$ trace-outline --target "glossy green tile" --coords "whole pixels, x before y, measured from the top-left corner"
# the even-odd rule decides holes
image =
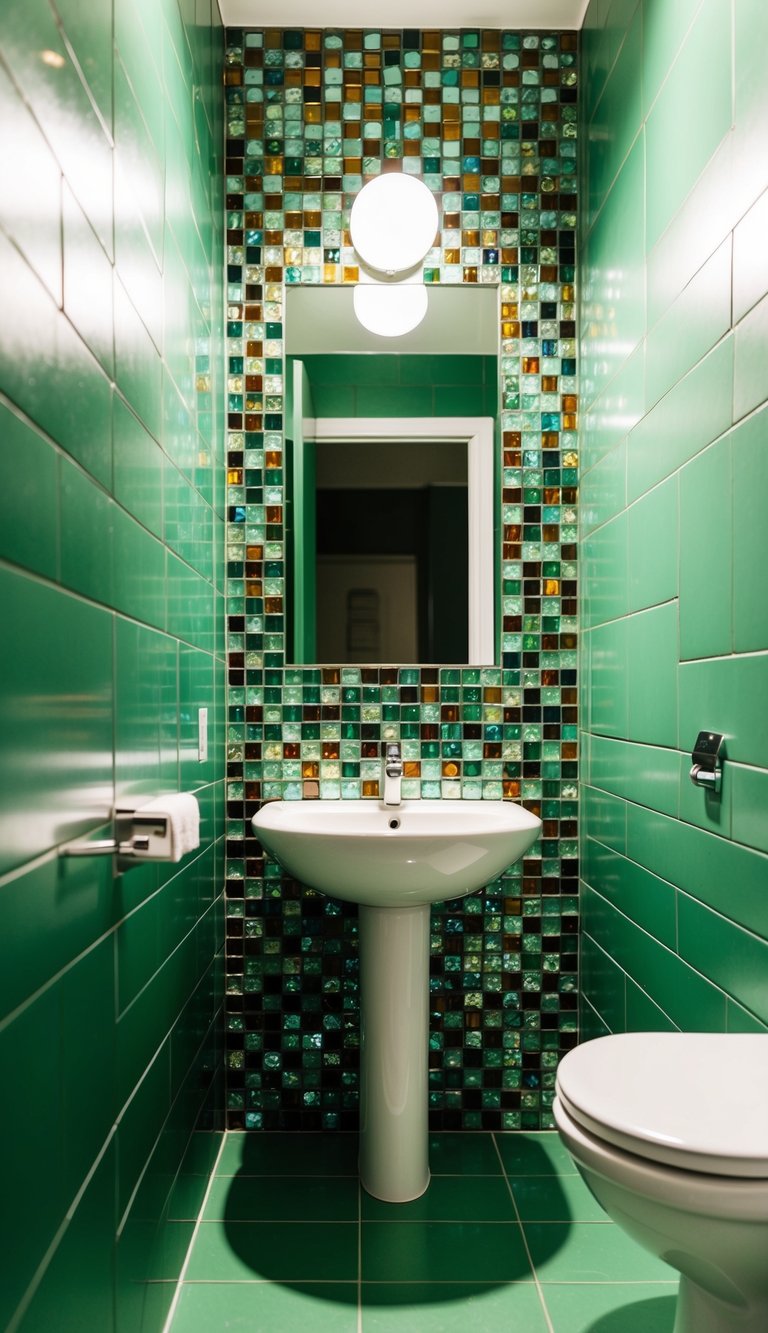
[[[26,1333],[46,1333],[54,1327],[68,1333],[77,1329],[91,1328],[112,1333],[114,1324],[112,1273],[113,1261],[113,1229],[104,1222],[116,1214],[114,1146],[110,1144],[88,1183],[63,1233],[19,1326]],[[88,1280],[83,1282],[82,1273],[88,1273]]]
[[[763,1022],[768,1022],[768,998],[765,985],[766,968],[768,964],[768,941],[739,927],[682,893],[679,897],[679,946],[681,955],[701,972],[709,976],[729,994],[737,999]]]
[[[120,281],[115,281],[115,350],[116,380],[129,405],[156,440],[161,439],[161,365],[158,353],[147,330]]]
[[[272,1176],[256,1178],[250,1176],[216,1177],[205,1207],[204,1218],[248,1222],[321,1222],[357,1222],[359,1213],[359,1182],[353,1177],[338,1178],[316,1175],[307,1177],[285,1176]]]
[[[163,99],[157,95],[157,85],[162,68],[163,58],[162,45],[154,50],[149,42],[135,8],[121,0],[115,0],[115,43],[121,64],[127,75],[157,152],[164,153],[164,132]]]
[[[583,821],[582,830],[584,837],[590,837],[618,852],[626,852],[626,803],[617,797],[595,787],[583,787],[582,791],[583,811]]]
[[[677,1027],[661,1008],[654,1002],[646,992],[631,979],[626,978],[626,1031],[677,1031]]]
[[[159,446],[120,396],[115,394],[113,405],[114,495],[122,506],[159,538],[163,533],[163,480],[169,465]]]
[[[146,800],[159,792],[177,789],[178,763],[177,643],[167,636],[118,617],[115,624],[116,682],[115,707],[115,776],[116,792],[119,800],[142,796]]]
[[[369,1221],[362,1224],[361,1259],[363,1282],[485,1281],[489,1282],[530,1280],[531,1272],[519,1225],[515,1222],[499,1223],[418,1221],[399,1223]]]
[[[318,387],[312,391],[317,416],[324,417],[328,416],[332,417],[337,416],[344,417],[357,415],[357,393],[353,386],[347,385],[334,385]]]
[[[652,2],[643,6],[643,62],[642,73],[644,114],[648,113],[669,73],[670,68],[677,57],[689,27],[698,7],[696,0],[683,0],[672,6]]]
[[[732,836],[738,842],[768,853],[768,820],[765,815],[768,810],[768,770],[736,765],[729,765],[727,775],[732,795]]]
[[[584,850],[584,879],[595,889],[608,899],[628,917],[663,943],[674,949],[676,936],[674,888],[667,880],[651,873],[642,866],[588,837]]]
[[[105,491],[74,464],[62,458],[60,493],[61,550],[60,555],[61,580],[65,586],[93,600],[109,605],[113,603],[112,559],[115,506]]]
[[[631,506],[628,521],[628,610],[635,611],[668,601],[678,595],[678,549],[680,545],[678,507],[678,478],[672,477],[653,489]]]
[[[186,1274],[189,1281],[226,1281],[258,1278],[281,1282],[352,1281],[358,1277],[358,1224],[349,1222],[288,1222],[274,1223],[229,1221],[226,1225],[218,1222],[202,1222]]]
[[[607,1331],[613,1326],[622,1333],[673,1333],[677,1298],[677,1282],[644,1282],[598,1283],[575,1282],[547,1286],[545,1298],[554,1333],[583,1333],[587,1329],[599,1330],[602,1325]]]
[[[19,248],[57,303],[61,303],[62,279],[61,231],[61,170],[29,108],[20,97],[5,70],[0,69],[0,116],[6,129],[3,181],[0,191],[0,220],[6,232]],[[33,200],[34,208],[20,207],[22,201]]]
[[[443,1132],[431,1134],[429,1138],[429,1158],[432,1175],[493,1175],[502,1172],[492,1135],[485,1133],[475,1133],[471,1134]]]
[[[731,60],[722,57],[731,47],[730,13],[716,0],[704,0],[648,116],[646,128],[648,179],[654,183],[647,196],[648,244],[649,250],[660,236],[731,125],[732,71]],[[662,81],[665,58],[668,66],[672,52],[655,49],[653,44],[644,50],[651,61],[648,67],[651,89]],[[701,97],[702,79],[706,79],[706,98]],[[697,106],[697,115],[691,116],[688,110],[693,103]]]
[[[595,942],[586,932],[582,932],[580,943],[580,996],[582,1004],[589,1005],[598,1014],[607,1031],[620,1032],[625,1029],[625,975],[608,953]]]
[[[53,579],[57,573],[59,533],[58,494],[58,461],[55,449],[25,420],[0,402],[0,436],[5,446],[0,452],[0,556],[10,562]],[[23,468],[19,466],[20,458],[24,460]]]
[[[604,521],[625,504],[625,489],[617,476],[622,466],[620,456],[614,465],[608,465],[608,474],[601,482],[591,480],[589,471],[617,447],[617,422],[623,435],[631,430],[643,416],[645,401],[645,346],[643,342],[636,348],[610,382],[597,397],[590,401],[591,395],[588,388],[583,389],[585,403],[581,445],[581,462],[584,475],[582,484],[586,486],[588,499],[586,509],[582,501],[582,519],[588,528],[592,526],[591,511],[592,497],[597,493],[596,505],[600,521]],[[614,507],[617,493],[622,495],[621,505]],[[617,453],[625,452],[623,439]],[[602,512],[602,505],[609,507],[611,512]]]
[[[756,202],[734,230],[733,243],[733,321],[735,325],[762,299],[768,290],[768,258],[763,242],[768,226],[768,192],[765,192]]]
[[[622,619],[595,628],[590,633],[591,662],[590,701],[592,731],[609,736],[626,736],[628,724],[628,620]]]
[[[89,222],[65,181],[62,196],[64,290],[63,295],[64,310],[81,337],[111,377],[114,365],[113,336],[113,279],[111,263]]]
[[[649,333],[646,348],[646,384],[648,405],[654,405],[671,389],[729,332],[731,311],[731,244],[730,237],[711,256]]]
[[[61,0],[57,7],[67,39],[73,49],[90,92],[108,129],[111,130],[112,114],[112,6],[109,0],[96,0],[85,9],[75,0]]]
[[[680,707],[680,744],[689,754],[699,730],[708,729],[728,735],[728,756],[734,761],[768,767],[768,712],[756,705],[756,701],[765,698],[768,690],[768,654],[757,653],[681,664],[679,672]]]
[[[132,85],[118,52],[114,67],[114,117],[116,201],[115,206],[116,233],[121,230],[132,207],[140,218],[159,268],[163,253],[164,211],[164,187],[163,160],[148,128],[147,119],[155,121],[159,134],[163,134],[163,114],[159,99],[151,99],[147,114],[141,106],[141,95]],[[159,308],[146,309],[142,304],[141,313],[149,328],[158,320],[158,329],[152,326],[153,337],[158,332],[162,313]],[[119,268],[119,256],[116,244],[116,258]]]
[[[680,775],[686,765],[686,757],[673,750],[645,744],[626,745],[623,760],[626,785],[626,794],[633,803],[646,806],[670,815],[678,815]]]
[[[119,506],[115,506],[113,512],[114,534],[113,540],[114,562],[114,604],[116,609],[158,628],[164,628],[167,616],[166,553],[162,543]]]
[[[166,560],[167,624],[169,633],[208,651],[213,649],[212,609],[214,602],[214,591],[211,585],[194,570],[168,550]]]
[[[768,485],[768,407],[763,409],[736,427],[731,437],[733,468],[733,647],[736,652],[758,651],[768,647],[768,604],[761,575],[768,559],[768,537],[761,498],[765,496]]]
[[[733,843],[727,839],[641,808],[630,806],[628,810],[628,844],[629,856],[747,928],[768,934],[768,909],[764,889],[768,872],[768,860],[764,854]],[[740,885],[738,895],[733,893],[734,880]]]
[[[62,1071],[61,1119],[66,1151],[63,1176],[68,1198],[74,1199],[110,1135],[115,1117],[113,1096],[114,1076],[115,973],[114,940],[109,936],[91,949],[68,970],[57,985],[60,1014],[60,1032]],[[82,1038],[85,1031],[89,1034],[87,1042]]]
[[[724,498],[732,493],[731,437],[727,436],[703,452],[682,469],[680,476],[680,644],[681,660],[726,654],[730,651],[732,638],[732,618],[731,597],[733,570],[731,551],[733,528],[731,507]],[[718,559],[701,561],[701,533],[718,531]]]
[[[507,1333],[510,1327],[525,1329],[527,1333],[544,1333],[547,1328],[540,1298],[533,1283],[525,1282],[495,1284],[453,1283],[399,1283],[362,1283],[362,1333],[397,1333],[405,1328],[418,1328],[421,1333],[461,1333],[469,1327],[488,1333]]]
[[[228,1327],[235,1333],[252,1333],[256,1308],[272,1333],[291,1333],[300,1328],[309,1333],[358,1333],[358,1287],[356,1282],[282,1283],[254,1283],[238,1280],[229,1283],[189,1282],[182,1284],[178,1306],[173,1319],[173,1333],[211,1333],[220,1323],[224,1309]]]
[[[679,659],[678,634],[678,604],[676,600],[631,616],[627,622],[628,698],[628,735],[632,740],[668,747],[676,745],[678,732],[677,672]]]
[[[285,1176],[290,1175],[302,1177],[316,1174],[323,1177],[333,1175],[357,1177],[358,1138],[356,1134],[325,1133],[321,1135],[272,1132],[256,1135],[245,1133],[232,1132],[227,1134],[217,1169],[219,1175]]]
[[[6,704],[5,723],[0,741],[3,807],[0,823],[0,871],[5,872],[60,842],[76,837],[106,819],[112,804],[112,655],[110,614],[63,593],[6,569],[0,571],[0,600],[3,606],[6,643],[16,645],[16,651],[3,656],[2,689]],[[78,784],[71,783],[72,769],[78,770]]]
[[[731,1032],[756,1033],[768,1033],[768,1024],[760,1022],[754,1015],[731,999],[727,997],[726,1004],[726,1012],[727,1016],[726,1031]]]
[[[611,1029],[587,998],[581,991],[579,998],[579,1025],[580,1041],[588,1041],[603,1036],[611,1035]]]
[[[567,1175],[562,1178],[527,1179],[513,1182],[512,1189],[517,1209],[523,1223],[534,1221],[563,1222],[582,1222],[607,1220],[605,1213],[579,1175]]]
[[[768,36],[768,15],[760,0],[743,0],[734,11],[734,43],[737,75],[734,90],[734,109],[736,129],[738,181],[748,188],[751,203],[768,184],[768,171],[759,149],[768,128],[768,105],[766,101],[764,80],[761,74],[760,48]]]
[[[111,387],[105,374],[20,254],[5,237],[0,236],[0,279],[5,296],[5,315],[0,332],[0,379],[5,393],[25,414],[82,464],[89,473],[108,487],[111,482]],[[40,393],[39,366],[45,365],[45,393]]]
[[[733,383],[733,339],[727,336],[692,370],[672,386],[668,392],[630,433],[628,445],[628,497],[632,502],[672,473],[730,427]]]
[[[494,1137],[507,1176],[511,1179],[530,1176],[567,1175],[573,1174],[576,1169],[556,1130],[523,1132],[498,1133]]]
[[[158,1138],[158,1127],[162,1127],[170,1109],[169,1084],[169,1044],[166,1040],[159,1047],[157,1056],[149,1066],[138,1086],[131,1090],[132,1095],[120,1118],[116,1134],[117,1156],[118,1217],[122,1217],[130,1203],[135,1206],[134,1192],[146,1170]]]
[[[388,1221],[396,1224],[413,1221],[436,1222],[459,1222],[469,1217],[479,1221],[498,1222],[515,1222],[516,1218],[506,1181],[501,1177],[434,1176],[426,1192],[418,1199],[402,1204],[385,1203],[364,1193],[361,1200],[362,1207],[361,1216],[364,1221]]]
[[[601,624],[626,614],[628,607],[628,531],[627,513],[622,513],[589,535],[583,543],[584,557],[584,577],[590,590],[585,600],[585,622],[587,626]]]
[[[580,497],[582,533],[586,534],[606,523],[626,507],[626,472],[627,450],[626,440],[622,440],[615,448],[610,450],[596,461],[595,465],[586,473],[581,482]]]
[[[609,941],[611,956],[669,1016],[682,1030],[702,1031],[723,1031],[725,1023],[725,998],[722,992],[684,962],[617,911],[606,899],[586,888],[583,902],[584,930],[598,942]]]
[[[634,15],[628,24],[616,62],[609,74],[591,120],[588,131],[591,150],[589,154],[588,205],[590,219],[597,214],[635,138],[641,130],[643,116],[641,67],[642,55],[642,7],[638,5]]]
[[[215,780],[215,704],[213,664],[210,655],[182,643],[179,648],[179,765],[181,789],[187,790]],[[199,708],[207,708],[208,744],[208,758],[201,762],[199,756]]]
[[[575,1282],[663,1281],[678,1276],[668,1266],[644,1250],[615,1225],[607,1221],[588,1223],[524,1223],[524,1230],[538,1280],[544,1284]],[[600,1235],[595,1235],[594,1227],[602,1228]]]

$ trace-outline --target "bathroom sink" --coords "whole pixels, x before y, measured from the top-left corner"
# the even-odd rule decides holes
[[[541,820],[521,806],[505,801],[406,800],[396,807],[372,800],[269,801],[253,818],[253,828],[265,848],[294,877],[323,893],[366,906],[397,908],[422,905],[466,895],[486,885],[525,853],[540,832]]]

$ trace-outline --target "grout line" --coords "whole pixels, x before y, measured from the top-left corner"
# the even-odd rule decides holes
[[[192,1254],[204,1213],[216,1176],[216,1169],[223,1153],[227,1138],[227,1134],[225,1130],[216,1158],[209,1176],[208,1183],[203,1197],[190,1241],[180,1273],[176,1283],[176,1288],[163,1329],[163,1333],[170,1333],[171,1328],[178,1304],[182,1287]]]
[[[492,1133],[492,1141],[502,1169],[504,1179],[519,1227],[524,1247],[547,1327],[548,1333],[555,1333],[546,1304],[542,1287],[535,1268],[525,1232],[511,1185],[498,1145],[495,1133]]]

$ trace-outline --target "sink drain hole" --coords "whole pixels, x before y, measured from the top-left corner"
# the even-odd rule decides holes
[[[400,827],[400,818],[393,818],[389,820],[389,827],[392,829],[396,829]]]

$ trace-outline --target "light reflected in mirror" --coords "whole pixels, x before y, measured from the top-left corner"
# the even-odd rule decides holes
[[[495,524],[494,441],[497,394],[498,289],[429,289],[429,318],[411,334],[392,341],[362,330],[352,311],[352,288],[288,288],[286,301],[287,391],[286,501],[288,660],[297,663],[410,663],[491,664],[496,658],[494,624]]]

